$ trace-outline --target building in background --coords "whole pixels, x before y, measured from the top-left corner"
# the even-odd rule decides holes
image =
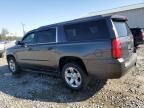
[[[142,4],[138,4],[126,6],[118,8],[116,8],[108,10],[100,11],[96,12],[92,12],[88,14],[88,16],[103,15],[118,15],[127,16],[128,18],[128,23],[131,28],[138,28],[136,27],[144,28],[144,3],[140,3]]]

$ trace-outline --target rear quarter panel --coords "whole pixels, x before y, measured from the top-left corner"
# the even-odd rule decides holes
[[[98,77],[101,76],[105,76],[105,72],[111,68],[112,68],[111,65],[107,65],[114,63],[114,61],[112,57],[111,50],[111,40],[97,40],[99,41],[91,42],[74,43],[68,43],[58,44],[56,50],[57,48],[57,52],[59,55],[57,59],[57,62],[59,63],[60,58],[63,57],[68,56],[72,56],[80,58],[84,63],[86,68],[89,75],[94,75]],[[57,65],[58,66],[59,64],[58,63]]]

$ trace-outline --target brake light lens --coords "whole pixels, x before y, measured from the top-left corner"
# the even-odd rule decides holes
[[[120,58],[121,58],[122,52],[121,47],[121,43],[119,39],[117,38],[116,38],[112,40],[112,51],[113,57],[117,59]]]

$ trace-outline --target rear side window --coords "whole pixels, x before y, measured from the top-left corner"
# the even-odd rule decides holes
[[[126,22],[122,22],[114,21],[114,24],[117,31],[119,37],[129,36],[131,33],[131,32]]]
[[[50,29],[42,31],[37,32],[36,39],[37,37],[37,43],[45,43],[56,42],[56,29],[54,28],[52,29]]]
[[[105,20],[101,20],[97,21],[93,21],[81,23],[68,25],[64,26],[64,30],[66,37],[67,41],[73,41],[71,42],[80,41],[90,41],[100,39],[105,39],[109,37],[108,35],[109,35],[107,27],[106,22]]]

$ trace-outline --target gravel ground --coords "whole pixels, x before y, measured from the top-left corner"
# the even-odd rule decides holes
[[[90,84],[86,90],[79,92],[74,92],[66,88],[60,78],[39,74],[30,73],[28,72],[24,72],[20,75],[16,76],[12,76],[7,67],[7,64],[5,58],[0,58],[0,108],[55,108],[108,108],[144,108],[144,52],[144,45],[141,45],[139,49],[137,50],[138,58],[136,68],[132,68],[126,75],[119,79],[115,79],[102,82],[100,87],[96,88],[95,80]]]

